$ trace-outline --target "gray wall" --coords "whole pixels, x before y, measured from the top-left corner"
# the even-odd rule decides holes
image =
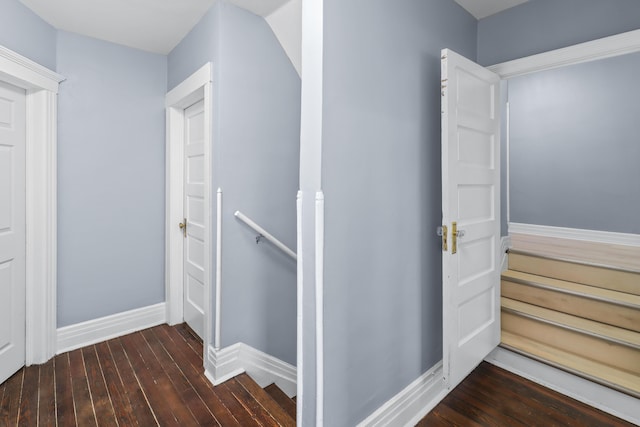
[[[164,96],[166,88],[166,56],[140,51],[66,32],[59,32],[57,40],[58,71],[68,79],[60,86],[58,119],[58,327],[64,326],[164,301],[164,164],[165,142]]]
[[[56,30],[17,0],[2,0],[0,4],[0,45],[10,49],[52,70],[56,70]]]
[[[220,28],[219,22],[220,10],[220,5],[216,2],[201,19],[198,23],[170,53],[167,57],[168,69],[167,86],[167,90],[172,89],[209,61],[213,62],[214,70],[214,82],[218,79],[219,34]]]
[[[485,65],[490,65],[576,44],[640,28],[640,3],[633,0],[531,0],[524,4],[478,21],[478,63]],[[514,214],[513,198],[521,198],[530,193],[517,194],[520,190],[512,179],[511,184],[512,209],[511,220],[515,222],[526,221],[525,217]],[[504,211],[506,204],[506,177],[503,176],[502,195],[503,212],[502,221],[502,234],[505,235],[507,226]],[[574,161],[567,164],[566,176],[577,176],[585,169]],[[536,215],[534,220],[545,225],[552,225],[559,222],[547,216]],[[589,228],[604,229],[603,221],[584,220]],[[511,170],[512,177],[520,176],[519,182],[524,182],[533,177],[526,177],[512,165]],[[591,191],[586,187],[588,181],[574,184],[583,193]],[[555,207],[546,205],[538,206],[536,210],[554,211]],[[540,150],[536,157],[543,157],[549,154]],[[601,187],[609,185],[603,180],[597,184]],[[503,162],[506,157],[505,147],[503,138]],[[563,217],[572,216],[567,209]],[[614,146],[620,143],[621,139],[615,139]],[[607,224],[608,229],[617,228]],[[531,181],[526,188],[531,189]],[[576,203],[574,213],[578,211]],[[595,211],[592,216],[599,215]]]
[[[225,2],[218,2],[199,24],[169,56],[169,83],[174,86],[208,60],[214,61],[214,109],[213,188],[221,187],[223,191],[222,339],[222,345],[227,346],[240,341],[292,364],[296,364],[296,263],[267,242],[255,244],[255,233],[232,216],[236,210],[242,211],[294,250],[296,243],[296,225],[295,202],[299,164],[300,105],[300,79],[270,28],[264,19]]]
[[[636,0],[530,0],[529,2],[479,21],[478,26],[478,62],[483,65],[490,65],[539,53],[640,28],[640,3]]]
[[[442,359],[442,312],[441,247],[435,231],[441,220],[440,51],[446,46],[475,61],[477,21],[454,2],[437,0],[360,1],[324,0],[324,75],[322,181],[326,202],[324,288],[325,425],[334,427],[355,425]]]
[[[638,135],[638,119],[640,115],[638,75],[640,68],[640,53],[628,55],[538,73],[509,80],[509,96],[511,119],[511,220],[514,222],[596,230],[640,234],[638,215],[640,211],[640,141]]]

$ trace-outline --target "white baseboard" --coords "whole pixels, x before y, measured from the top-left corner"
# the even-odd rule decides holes
[[[205,366],[205,375],[215,385],[220,384],[239,374],[246,372],[261,388],[274,383],[290,397],[295,396],[297,391],[297,368],[293,366],[243,343],[238,343],[231,346],[218,350],[210,346],[207,352],[207,360]]]
[[[358,425],[358,427],[362,427],[403,426],[414,426],[444,398],[448,392],[444,386],[442,361],[437,364],[388,401],[382,406]]]
[[[502,256],[501,261],[501,271],[503,272],[507,270],[508,268],[508,252],[507,252],[511,246],[511,238],[508,236],[503,236],[501,239],[501,252],[500,252]]]
[[[498,347],[485,358],[486,361],[520,376],[582,402],[634,424],[640,425],[640,400],[628,395],[598,384],[503,348]]]
[[[623,233],[588,230],[527,224],[515,223],[509,223],[508,227],[509,233],[537,235],[538,236],[568,239],[600,243],[622,245],[640,247],[640,235]]]
[[[154,305],[128,311],[68,326],[57,329],[57,350],[56,355],[62,353],[124,335],[161,324],[166,322],[166,303],[160,303]]]

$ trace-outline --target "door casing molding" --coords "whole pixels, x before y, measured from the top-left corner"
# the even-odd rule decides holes
[[[204,217],[204,296],[205,300],[204,327],[204,347],[205,355],[211,340],[212,323],[211,314],[211,279],[212,199],[211,149],[212,145],[212,63],[208,62],[176,87],[167,93],[165,102],[166,112],[166,191],[165,274],[167,321],[170,325],[183,322],[183,235],[177,224],[183,220],[184,141],[184,109],[199,101],[204,100],[204,183],[204,204],[206,211]]]
[[[56,311],[57,263],[57,95],[59,86],[64,77],[0,45],[0,80],[25,90],[26,94],[26,285],[26,342],[25,365],[44,363],[56,354],[56,337],[57,315]]]

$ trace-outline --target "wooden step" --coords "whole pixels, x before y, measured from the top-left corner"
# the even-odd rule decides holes
[[[516,271],[508,270],[502,273],[501,288],[501,294],[505,297],[576,316],[631,330],[640,333],[640,296],[600,288]]]
[[[640,272],[640,246],[623,245],[563,238],[551,237],[519,233],[510,233],[511,245],[513,249],[531,253],[535,253],[552,258],[569,259],[589,264],[603,265],[624,270]]]
[[[561,350],[546,344],[506,331],[502,331],[501,346],[531,358],[593,381],[625,393],[640,399],[640,377],[623,370],[608,366],[576,354]]]
[[[248,394],[254,398],[264,410],[263,412],[269,415],[271,419],[277,423],[277,425],[284,427],[295,427],[296,424],[295,417],[290,416],[275,400],[251,378],[245,373],[234,377],[234,380],[244,388]],[[266,425],[270,425],[271,421],[266,424]],[[261,424],[265,424],[263,421]]]
[[[263,389],[284,409],[286,413],[294,419],[296,418],[296,403],[293,399],[288,397],[287,394],[274,383],[273,383]]]
[[[559,258],[537,253],[519,250],[514,248],[509,250],[508,262],[509,270],[517,271],[564,280],[636,295],[640,295],[640,272],[619,267],[614,267],[602,264],[589,263],[569,258]]]
[[[501,318],[503,331],[526,337],[530,339],[570,353],[578,354],[586,358],[618,369],[627,371],[634,375],[640,377],[640,333],[561,313],[503,297],[501,300],[502,308]]]

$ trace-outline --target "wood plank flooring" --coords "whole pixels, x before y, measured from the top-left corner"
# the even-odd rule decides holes
[[[59,355],[46,364],[23,368],[0,386],[0,427],[17,426],[142,426],[248,426],[289,427],[295,426],[295,415],[291,416],[245,373],[214,388],[203,374],[202,359],[202,343],[184,324],[173,327],[162,325],[153,328]]]
[[[60,355],[43,365],[24,368],[0,386],[0,427],[30,426],[142,426],[295,426],[295,406],[278,390],[272,386],[261,389],[245,373],[215,388],[204,376],[202,365],[202,344],[184,324],[173,327],[163,325]],[[447,396],[418,426],[581,426],[632,426],[630,424],[486,363],[482,363],[464,382]]]
[[[485,362],[483,362],[457,387],[425,417],[416,425],[420,427],[482,426],[547,427],[558,426],[581,427],[630,427],[634,425],[603,412]]]

